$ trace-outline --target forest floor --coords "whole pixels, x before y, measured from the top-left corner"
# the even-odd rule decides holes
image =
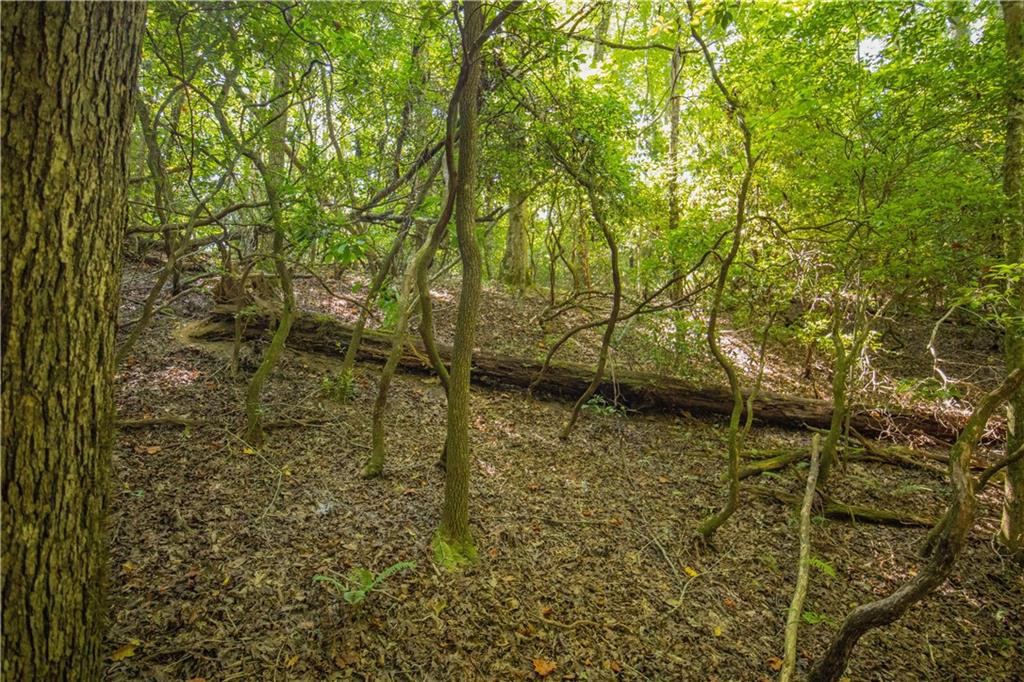
[[[792,511],[769,499],[747,494],[734,518],[719,531],[714,551],[698,552],[690,541],[694,525],[723,501],[725,427],[715,420],[642,416],[588,409],[567,443],[557,438],[570,406],[529,399],[524,393],[473,389],[471,518],[480,560],[457,573],[435,569],[430,544],[441,506],[443,475],[436,465],[444,435],[445,397],[435,380],[398,373],[389,396],[386,476],[362,481],[379,366],[359,367],[356,397],[342,404],[324,397],[320,381],[338,368],[335,360],[288,351],[265,387],[264,404],[275,427],[265,446],[254,451],[240,440],[246,377],[230,378],[228,345],[190,342],[181,327],[210,307],[208,294],[180,298],[174,316],[160,316],[141,338],[117,375],[117,407],[120,420],[173,415],[194,418],[196,425],[123,429],[114,456],[114,488],[110,526],[110,617],[107,680],[312,680],[329,679],[502,680],[533,679],[554,664],[546,679],[771,680],[782,654],[783,624],[795,578],[798,527]],[[982,498],[979,521],[951,580],[897,623],[863,638],[847,672],[851,680],[1016,680],[1024,652],[1024,577],[993,550],[1000,493],[991,485]],[[888,593],[921,566],[915,551],[926,530],[817,520],[811,534],[819,568],[813,569],[799,645],[801,667],[821,651],[850,607]],[[942,508],[948,486],[939,474],[878,464],[851,463],[838,473],[834,488],[841,501],[936,515]],[[539,333],[527,324],[543,307],[536,299],[517,301],[495,289],[486,290],[479,346],[522,355],[528,346],[539,351],[568,320]],[[415,561],[353,608],[316,575],[342,577],[357,566],[379,571],[404,559]],[[807,434],[755,427],[746,444],[751,449],[806,448]],[[125,320],[143,295],[150,273],[132,270],[125,276]],[[800,495],[805,471],[797,467],[758,482]],[[772,365],[768,388],[796,392],[801,382],[781,360]],[[346,316],[353,311],[334,309],[304,280],[304,306]],[[439,292],[439,337],[449,334],[454,297]],[[564,359],[587,360],[587,339],[571,346]],[[625,335],[615,357],[627,367],[632,348]],[[695,361],[709,381],[716,373]]]

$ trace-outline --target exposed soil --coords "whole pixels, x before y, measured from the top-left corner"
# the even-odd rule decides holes
[[[202,315],[208,298],[198,293],[176,302],[177,316],[159,316],[118,374],[117,408],[122,419],[171,414],[204,421],[192,427],[164,426],[123,431],[116,450],[112,516],[108,680],[313,680],[325,679],[508,680],[537,678],[533,660],[558,664],[547,679],[772,680],[795,574],[797,526],[792,510],[748,494],[739,512],[719,533],[714,551],[698,552],[689,541],[694,525],[723,501],[724,425],[686,418],[649,418],[588,410],[568,443],[556,437],[569,407],[527,399],[522,393],[473,390],[471,516],[480,559],[458,573],[435,569],[429,544],[440,512],[443,476],[436,463],[444,435],[444,395],[435,381],[399,374],[391,388],[386,476],[370,482],[357,477],[367,451],[378,367],[360,368],[355,399],[342,404],[324,398],[319,383],[337,368],[333,361],[289,351],[264,389],[267,417],[278,422],[264,449],[250,450],[240,439],[245,378],[230,378],[227,345],[189,343],[178,331],[187,318]],[[847,674],[854,680],[1017,680],[1024,655],[1024,575],[998,556],[991,543],[998,519],[1000,493],[992,485],[983,498],[978,526],[950,582],[896,624],[862,639]],[[889,592],[920,565],[914,550],[926,531],[818,520],[811,535],[822,568],[813,571],[807,603],[800,644],[801,666],[820,653],[849,607]],[[948,490],[942,478],[925,471],[854,462],[838,474],[834,491],[842,501],[937,515]],[[507,352],[552,341],[552,333],[526,323],[543,308],[536,300],[516,301],[491,290],[482,311],[480,346]],[[416,560],[353,608],[316,575],[344,576],[355,566],[379,571],[400,560]],[[804,434],[755,428],[748,448],[805,447]],[[792,469],[758,481],[800,495],[804,470]],[[136,271],[126,276],[126,319],[148,277]],[[445,337],[454,303],[446,293],[438,302],[439,335]],[[585,360],[586,337],[567,351],[566,359]],[[322,297],[313,305],[312,284],[304,281],[306,307],[327,308]],[[617,360],[627,364],[624,342]]]

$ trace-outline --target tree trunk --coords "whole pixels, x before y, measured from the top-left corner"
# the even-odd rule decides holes
[[[796,584],[786,620],[784,648],[784,662],[780,677],[780,682],[790,682],[795,676],[798,632],[809,580],[809,571],[811,555],[811,541],[810,537],[811,515],[814,500],[819,464],[819,435],[815,434],[812,439],[812,449],[810,466],[800,516],[798,571]]]
[[[1003,187],[1007,202],[1007,217],[1004,243],[1007,264],[1020,263],[1024,258],[1024,197],[1021,187],[1022,165],[1022,130],[1024,126],[1024,55],[1021,50],[1024,38],[1024,0],[1003,0],[1002,5],[1006,28],[1006,53],[1008,73],[1007,102],[1008,111],[1003,169]],[[1024,563],[1024,460],[1018,460],[1007,467],[1004,487],[1005,495],[999,539],[1018,560]],[[1024,367],[1024,323],[1020,316],[1024,313],[1024,280],[1012,284],[1009,298],[1016,308],[1016,315],[1011,321],[1005,338],[1005,361],[1007,373]],[[1024,442],[1024,391],[1019,391],[1008,399],[1008,432],[1006,444],[1008,454],[1015,452]]]
[[[3,3],[2,8],[2,257],[2,446],[4,461],[2,484],[2,652],[4,680],[99,680],[102,666],[106,550],[104,532],[110,464],[114,338],[119,282],[119,251],[126,224],[127,150],[145,10],[142,3]]]
[[[504,283],[513,289],[521,296],[530,283],[529,261],[525,198],[521,191],[513,190],[509,192],[509,223],[503,259],[501,265],[501,278]]]
[[[169,225],[171,221],[169,214],[171,191],[159,144],[156,127],[158,122],[152,115],[143,95],[139,94],[136,98],[136,108],[146,152],[147,167],[153,179],[154,193],[154,207],[160,225]],[[175,253],[177,248],[176,241],[176,230],[166,228],[163,233],[163,243],[166,259],[165,269],[169,270],[172,283],[172,294],[178,294],[180,285],[180,268],[176,262]]]
[[[596,193],[591,185],[587,184],[586,189],[593,216],[601,229],[609,249],[610,264],[613,286],[613,294],[611,308],[602,338],[597,365],[592,380],[576,401],[569,419],[560,434],[561,439],[567,439],[579,415],[583,405],[593,396],[601,382],[608,358],[610,346],[618,319],[622,295],[621,280],[618,259],[618,246],[613,232],[607,223]]]
[[[443,160],[440,156],[431,169],[424,183],[415,191],[406,208],[401,229],[385,258],[384,262],[375,275],[369,287],[353,333],[348,344],[340,372],[341,376],[349,376],[353,370],[356,356],[369,313],[379,292],[383,287],[387,275],[396,261],[405,240],[414,223],[414,213],[423,202],[439,172]],[[429,233],[424,236],[424,240],[430,240]]]
[[[605,48],[604,42],[608,31],[610,27],[610,21],[613,8],[612,2],[605,1],[600,3],[599,11],[600,13],[599,21],[595,27],[594,40],[594,45],[591,63],[592,68],[598,66],[604,58]]]
[[[754,174],[756,159],[752,153],[752,136],[738,102],[720,79],[713,57],[692,23],[690,33],[700,46],[711,75],[734,115],[736,123],[742,134],[745,168],[738,192],[730,249],[720,265],[706,336],[710,351],[728,379],[732,401],[728,435],[728,462],[729,488],[726,503],[721,510],[702,521],[697,528],[697,537],[702,542],[710,542],[714,534],[738,508],[740,489],[739,466],[741,443],[740,422],[745,403],[739,375],[734,363],[722,350],[719,339],[717,325],[723,296],[730,270],[743,240],[747,201]],[[694,7],[688,2],[691,16]]]
[[[832,391],[832,402],[833,410],[832,417],[823,447],[818,484],[825,487],[834,461],[836,457],[839,441],[842,436],[846,413],[848,380],[851,366],[857,356],[855,351],[848,353],[842,334],[843,309],[838,293],[834,293],[833,300],[831,339],[835,355]],[[858,331],[854,329],[855,337]]]
[[[576,265],[572,272],[578,277],[574,277],[574,290],[578,291],[590,288],[592,284],[589,254],[589,237],[587,227],[585,222],[581,221],[574,233],[575,237],[575,243],[572,255]]]
[[[483,31],[483,11],[480,2],[467,0],[463,3],[464,21],[462,40],[466,77],[459,103],[459,151],[455,214],[456,229],[462,270],[462,277],[448,392],[445,487],[441,521],[434,543],[439,562],[448,565],[475,558],[475,550],[469,526],[468,505],[470,461],[469,419],[470,403],[469,384],[481,288],[481,256],[475,233],[477,150],[477,103],[482,72],[482,62],[471,50]]]
[[[254,445],[261,445],[264,439],[260,401],[263,385],[273,369],[285,345],[295,316],[295,301],[290,269],[285,259],[286,226],[284,220],[281,191],[286,172],[285,168],[288,99],[289,69],[284,56],[279,54],[273,83],[274,103],[272,107],[273,120],[270,125],[269,153],[267,162],[263,164],[258,154],[250,152],[253,161],[261,175],[270,208],[271,222],[274,229],[272,252],[276,272],[280,283],[283,304],[280,313],[277,328],[257,370],[250,380],[245,399],[247,421],[246,440]]]

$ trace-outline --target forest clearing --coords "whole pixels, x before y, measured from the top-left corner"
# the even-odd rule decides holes
[[[3,3],[2,214],[2,680],[1024,680],[1024,229],[1021,134],[1024,127],[1024,0],[953,2],[273,2]]]

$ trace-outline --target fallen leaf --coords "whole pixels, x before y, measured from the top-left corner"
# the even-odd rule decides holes
[[[360,659],[358,655],[353,653],[348,653],[342,654],[340,653],[335,655],[334,660],[335,665],[340,668],[343,668],[354,663],[357,663]]]
[[[728,597],[723,599],[723,604],[727,607],[734,610],[737,606],[736,602],[732,599]]]
[[[717,626],[714,626],[713,631],[714,636],[718,637],[722,636],[723,632],[721,626]]]
[[[138,640],[132,640],[131,642],[122,646],[112,653],[110,657],[110,660],[115,662],[123,660],[128,658],[134,656],[136,648],[138,644]]]
[[[782,659],[776,656],[768,657],[766,661],[768,666],[775,671],[780,671],[782,667],[783,663]]]
[[[613,659],[609,659],[604,662],[604,667],[617,673],[621,672],[622,669],[620,663]]]
[[[545,677],[555,670],[557,666],[556,662],[538,658],[532,661],[534,669],[539,676]]]
[[[242,453],[243,454],[247,455],[251,455],[255,454],[255,450],[251,447],[247,446],[243,448]]]
[[[698,576],[700,574],[695,569],[690,566],[684,566],[684,571],[689,577],[693,578]]]
[[[549,606],[541,606],[540,611],[541,615],[546,617],[551,615],[553,611],[553,609]]]
[[[135,452],[139,454],[144,454],[153,455],[158,453],[162,450],[162,446],[156,445],[149,445],[147,446],[141,445],[134,447]]]
[[[298,663],[299,659],[299,655],[294,655],[285,660],[285,666],[288,668],[292,668]]]

